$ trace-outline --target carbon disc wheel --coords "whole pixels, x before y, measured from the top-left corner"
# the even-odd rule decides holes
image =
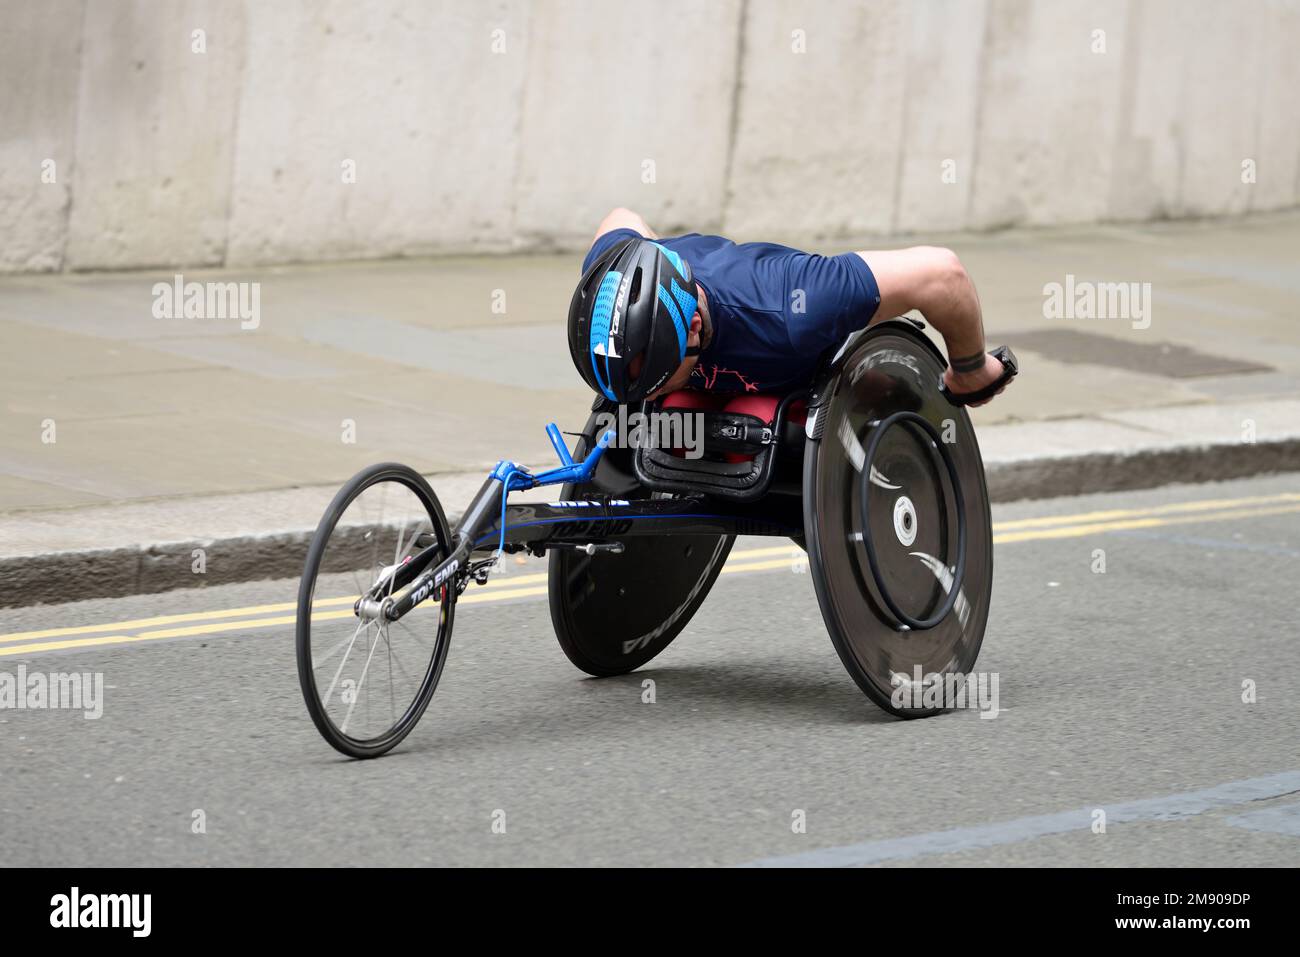
[[[630,673],[662,652],[684,629],[707,596],[726,561],[735,538],[729,535],[665,535],[623,537],[624,551],[620,554],[598,553],[592,556],[569,550],[552,550],[548,559],[549,603],[553,625],[561,648],[575,666],[596,678]],[[599,488],[564,485],[560,496],[567,501],[599,493]],[[623,498],[649,497],[648,491],[619,492]],[[585,438],[578,441],[574,458],[584,455],[588,444]]]
[[[855,346],[840,372],[829,400],[818,412],[817,439],[808,441],[804,475],[805,524],[815,588],[828,631],[845,668],[871,700],[891,714],[916,718],[936,713],[936,708],[920,706],[920,695],[933,676],[966,675],[974,667],[985,631],[992,585],[991,522],[982,460],[968,414],[944,400],[937,388],[945,364],[921,334],[896,322],[874,328]]]

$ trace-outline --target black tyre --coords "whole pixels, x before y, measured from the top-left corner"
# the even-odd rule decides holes
[[[871,329],[855,346],[841,367],[831,399],[818,412],[817,439],[808,442],[804,465],[804,516],[815,589],[828,631],[845,668],[868,697],[886,711],[905,718],[936,714],[936,708],[913,706],[916,679],[970,673],[982,644],[991,595],[993,563],[991,521],[983,465],[975,435],[966,410],[950,405],[937,390],[945,363],[921,334],[905,323],[891,322]],[[904,621],[928,624],[932,627],[909,628]],[[965,548],[959,551],[963,523]],[[875,570],[868,549],[874,549]]]
[[[548,577],[550,609],[553,625],[562,650],[575,666],[593,676],[604,677],[629,673],[657,656],[682,632],[709,593],[731,550],[735,536],[691,535],[667,535],[660,537],[637,536],[615,539],[625,544],[622,554],[600,553],[591,556],[570,550],[553,550],[549,556]],[[600,486],[563,486],[562,500],[582,499],[604,491]],[[646,490],[619,488],[618,496],[629,499],[650,497]],[[580,438],[574,459],[585,455],[589,440]],[[628,453],[610,449],[605,457],[613,460]]]
[[[440,504],[425,479],[407,466],[389,463],[367,468],[345,484],[328,507],[310,544],[298,598],[296,638],[299,679],[307,708],[319,732],[336,750],[355,758],[375,758],[397,745],[419,721],[435,690],[448,653],[457,591],[451,583],[396,622],[361,619],[354,610],[354,602],[393,568],[436,545],[435,563],[450,552],[451,534]]]

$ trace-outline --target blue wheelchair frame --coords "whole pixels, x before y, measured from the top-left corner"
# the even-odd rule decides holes
[[[441,548],[433,544],[420,552],[377,583],[357,602],[357,610],[365,607],[391,621],[399,619],[445,586],[463,590],[471,578],[484,583],[495,557],[471,565],[473,554],[527,549],[539,555],[549,548],[580,548],[591,553],[599,550],[620,551],[621,545],[607,541],[613,537],[672,534],[762,535],[801,538],[804,529],[797,499],[776,507],[759,502],[717,502],[700,495],[659,499],[599,499],[508,505],[508,493],[553,485],[583,486],[592,482],[601,459],[616,435],[612,430],[604,432],[582,462],[575,462],[556,423],[545,428],[561,464],[536,475],[518,463],[505,459],[496,464],[453,530],[450,554],[440,556]]]

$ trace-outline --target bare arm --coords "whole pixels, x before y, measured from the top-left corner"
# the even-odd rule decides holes
[[[638,213],[622,207],[618,207],[610,211],[602,220],[596,232],[596,238],[612,230],[622,228],[632,229],[644,237],[652,240],[659,238]]]
[[[875,275],[881,298],[876,319],[892,318],[916,309],[943,336],[949,357],[949,367],[945,374],[950,389],[959,393],[975,392],[994,382],[1002,373],[1001,363],[987,355],[980,306],[974,285],[958,258],[951,250],[935,247],[912,247],[899,250],[858,252]]]

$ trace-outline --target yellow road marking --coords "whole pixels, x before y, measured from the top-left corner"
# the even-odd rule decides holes
[[[0,635],[0,643],[31,639],[58,637],[69,635],[135,629],[183,622],[256,615],[296,609],[296,601],[205,612],[195,612],[153,617],[100,625],[65,627]],[[335,598],[313,601],[313,607],[328,607],[336,605],[353,605],[357,596]]]
[[[735,559],[743,562],[770,556],[789,555],[794,551],[803,552],[800,548],[792,542],[782,546],[764,547],[739,551],[732,551],[728,558],[728,564]]]
[[[84,647],[107,644],[133,643],[144,639],[135,635],[111,635],[94,638],[47,642],[39,642],[31,644],[20,645],[0,650],[0,657],[23,654],[28,654],[46,651],[62,650],[67,648]]]
[[[508,589],[503,585],[493,590],[490,585],[478,591],[463,596],[457,600],[456,604],[471,604],[506,600],[515,598],[545,594],[549,590],[545,586],[516,589],[512,587]]]
[[[118,635],[23,644],[0,649],[0,657],[44,651],[89,647],[100,645],[214,634],[295,624],[297,615],[288,615],[267,618],[222,622],[140,632],[134,635]],[[472,594],[459,599],[457,605],[538,595],[547,592],[545,587],[503,590],[497,594]],[[313,622],[353,618],[350,599],[348,608],[312,615]]]
[[[1278,495],[1172,503],[1145,509],[1112,509],[1065,516],[1051,516],[994,523],[994,544],[1079,537],[1118,531],[1266,516],[1300,512],[1300,494],[1284,493]],[[295,624],[296,615],[270,614],[296,610],[296,602],[285,602],[206,612],[183,613],[100,625],[74,626],[0,635],[0,642],[12,645],[0,650],[0,657],[39,652],[230,632]],[[804,557],[792,544],[733,551],[720,574],[732,574],[789,568]],[[486,587],[461,597],[456,604],[474,604],[544,595],[546,572],[496,579]],[[313,622],[351,618],[355,595],[313,601],[313,608],[342,608],[313,615]],[[33,641],[72,635],[97,635],[67,640]],[[160,625],[176,625],[180,627],[156,628]]]
[[[1291,513],[1300,511],[1300,504],[1271,508],[1227,510],[1200,514],[1143,518],[1123,521],[1101,522],[1055,528],[1039,529],[993,535],[994,545],[1025,541],[1076,537],[1107,532],[1193,523],[1217,521]]]
[[[189,626],[140,632],[139,637],[143,640],[193,636],[220,633],[239,630],[293,624],[297,615],[288,615],[257,619]],[[353,611],[349,608],[343,610],[328,612],[312,616],[312,621],[348,618],[353,617]]]
[[[783,559],[778,559],[742,564],[732,565],[729,561],[723,568],[719,574],[731,574],[780,568],[791,568],[792,564],[806,559],[805,553],[795,545],[787,550],[787,557]]]
[[[1047,527],[1065,524],[1082,524],[1121,519],[1190,512],[1198,512],[1274,503],[1300,502],[1300,493],[1284,493],[1276,495],[1251,497],[1234,499],[1205,500],[1167,504],[1146,509],[1116,509],[1065,516],[1049,516],[992,523],[994,533],[1016,529]]]

